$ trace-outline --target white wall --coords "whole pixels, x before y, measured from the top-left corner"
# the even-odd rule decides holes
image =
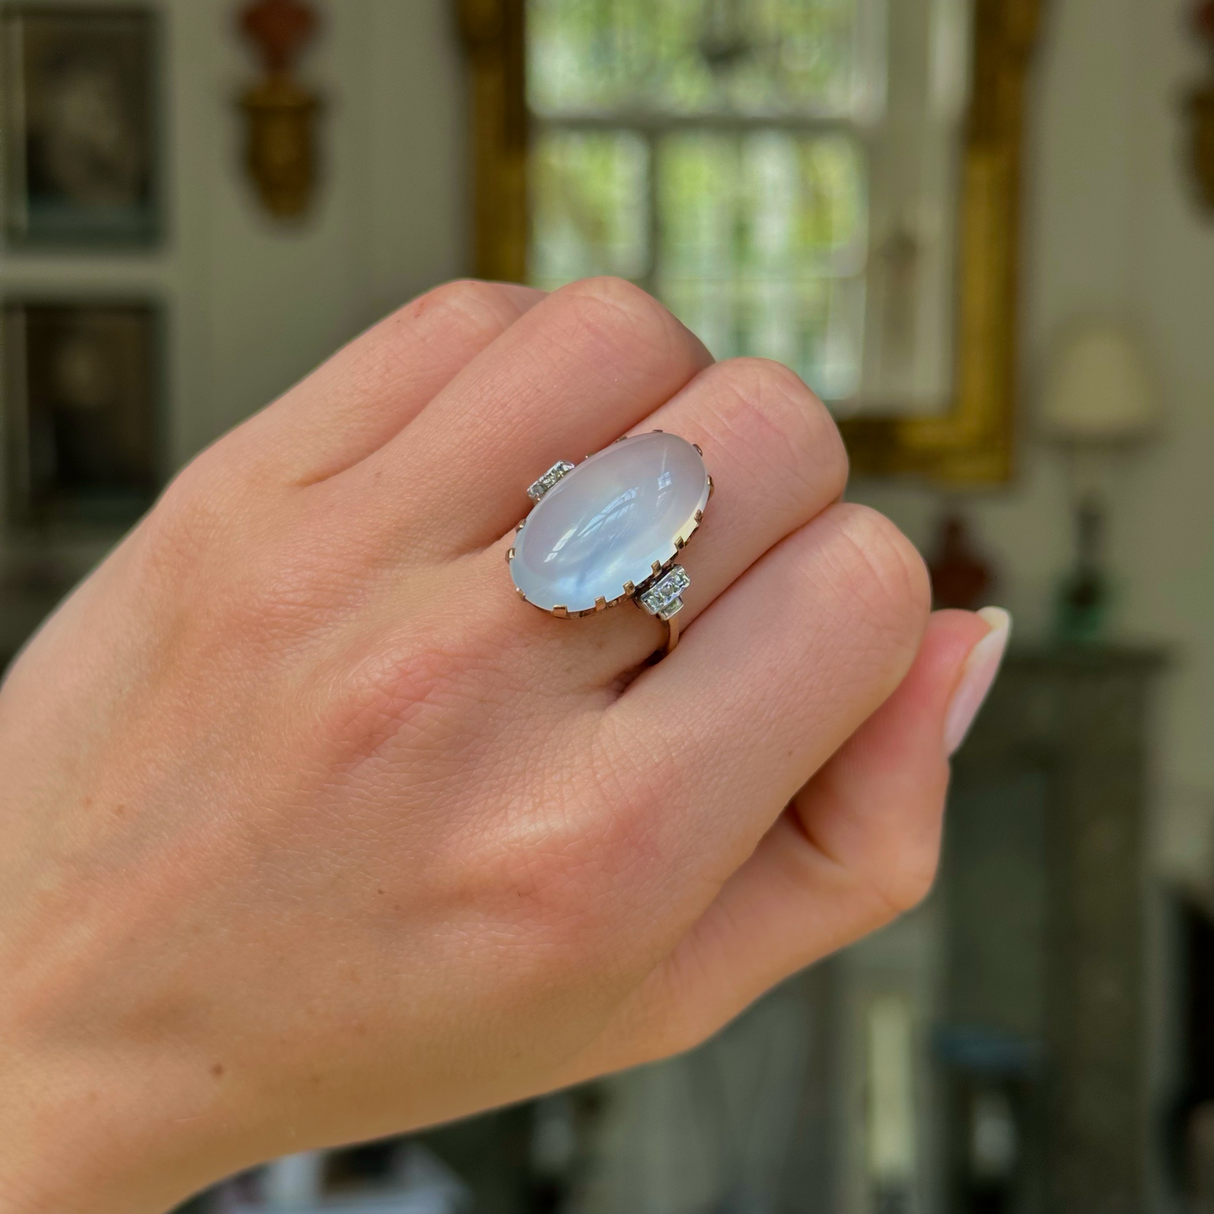
[[[326,103],[320,139],[323,175],[314,213],[300,225],[275,223],[264,214],[240,171],[240,125],[230,102],[251,77],[253,59],[231,34],[234,5],[227,0],[172,0],[175,124],[177,249],[182,287],[176,449],[183,457],[264,403],[366,324],[433,282],[464,272],[463,72],[446,4],[410,0],[346,0],[325,6],[326,28],[302,73],[319,87]]]

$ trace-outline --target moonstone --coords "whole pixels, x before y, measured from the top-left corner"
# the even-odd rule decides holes
[[[709,481],[703,458],[693,445],[676,435],[656,432],[624,439],[586,459],[549,488],[531,512],[515,541],[515,554],[509,565],[514,582],[529,602],[548,611],[563,605],[570,613],[592,610],[600,598],[609,602],[621,598],[628,582],[637,587],[652,576],[654,564],[664,565],[675,557],[679,541],[689,537],[709,496]]]

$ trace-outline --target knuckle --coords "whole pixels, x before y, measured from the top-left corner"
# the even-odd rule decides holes
[[[668,315],[667,311],[654,297],[627,279],[610,275],[602,275],[577,280],[561,288],[557,294],[568,301],[586,301],[591,305],[648,318],[657,315]]]
[[[930,584],[925,564],[917,550],[889,519],[870,508],[852,504],[836,506],[832,513],[840,542],[837,547],[838,572],[849,597],[864,604],[871,618],[888,623],[893,630],[917,639],[930,608]]]
[[[496,333],[512,324],[523,312],[518,289],[512,290],[502,284],[470,279],[461,279],[442,284],[427,292],[400,310],[406,318],[427,320],[446,331],[453,327],[465,329],[473,334]]]
[[[744,356],[720,363],[710,374],[725,387],[714,406],[719,419],[733,437],[761,451],[764,465],[771,463],[772,446],[784,448],[788,469],[832,498],[841,494],[848,478],[848,458],[837,426],[823,403],[795,372],[776,361]]]
[[[560,289],[554,296],[571,315],[580,329],[592,340],[603,345],[610,357],[618,358],[625,346],[632,361],[640,353],[665,360],[677,352],[681,335],[685,341],[685,332],[669,311],[649,294],[629,281],[617,277],[605,276],[580,280]]]
[[[150,568],[161,570],[170,577],[178,577],[195,568],[231,530],[230,503],[238,488],[215,470],[223,462],[214,458],[218,447],[197,457],[172,480],[139,527],[141,546]]]

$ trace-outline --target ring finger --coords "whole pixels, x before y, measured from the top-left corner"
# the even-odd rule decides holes
[[[846,452],[834,420],[812,391],[789,368],[764,359],[740,358],[713,365],[635,430],[660,429],[683,436],[701,448],[716,488],[697,540],[679,560],[693,576],[681,622],[684,627],[769,549],[837,500],[845,489],[848,467]]]
[[[694,540],[679,558],[692,580],[679,621],[683,628],[774,545],[822,511],[842,494],[848,462],[837,428],[826,409],[795,374],[776,363],[758,359],[736,359],[711,366],[634,428],[633,433],[662,429],[701,446],[716,491]],[[526,611],[541,643],[581,643],[591,664],[584,672],[591,679],[613,680],[620,670],[636,665],[662,641],[658,622],[634,608],[570,622],[546,619],[521,603],[514,610]],[[497,563],[508,540],[488,554],[486,577],[504,578]]]

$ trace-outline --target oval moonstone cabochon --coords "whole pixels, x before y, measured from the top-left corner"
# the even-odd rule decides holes
[[[703,459],[692,444],[676,435],[655,432],[626,438],[587,458],[555,483],[532,509],[515,541],[510,568],[513,581],[529,602],[548,611],[563,605],[570,613],[593,610],[599,598],[610,603],[624,595],[627,583],[638,586],[652,576],[654,562],[664,565],[678,553],[678,539],[688,539],[709,497],[709,478]]]

